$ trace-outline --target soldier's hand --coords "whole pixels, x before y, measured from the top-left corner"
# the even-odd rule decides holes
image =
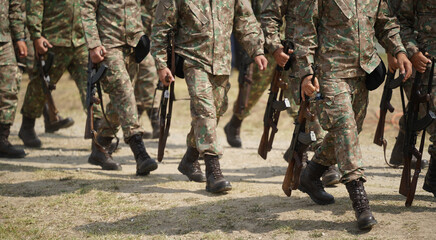
[[[283,48],[284,47],[281,47],[274,51],[273,56],[276,62],[279,66],[284,67],[289,59],[290,58],[289,54],[292,54],[294,50],[290,49],[289,48],[288,54],[284,53]]]
[[[312,76],[314,75],[307,75],[303,80],[301,84],[301,96],[303,101],[307,100],[304,98],[307,96],[311,97],[312,96],[317,92],[319,92],[319,83],[317,78],[315,77],[314,81],[313,79],[313,85],[312,82]]]
[[[391,54],[387,54],[388,66],[389,71],[393,73],[399,68],[397,59],[393,56]]]
[[[174,81],[174,79],[170,70],[167,66],[166,68],[158,70],[158,73],[160,81],[165,85],[163,86],[169,86],[170,84],[170,83]]]
[[[415,53],[410,59],[414,68],[419,72],[424,73],[426,69],[427,65],[431,63],[431,60],[426,57],[423,53],[419,51],[420,52]]]
[[[20,58],[22,58],[27,57],[28,51],[26,43],[24,40],[20,40],[16,42],[16,45],[18,49],[18,53]]]
[[[103,61],[106,54],[107,53],[105,47],[103,46],[99,46],[89,50],[90,55],[92,63],[97,64]]]
[[[36,52],[40,55],[43,55],[47,53],[48,49],[53,47],[48,41],[48,40],[43,37],[37,38],[39,39],[34,40],[34,44]]]
[[[407,57],[405,53],[401,52],[396,55],[396,57],[398,62],[398,66],[401,74],[405,75],[403,82],[405,81],[411,76],[412,72],[412,64]]]
[[[259,55],[254,58],[255,63],[257,64],[260,71],[264,71],[266,69],[268,62],[268,60],[266,59],[264,55]]]

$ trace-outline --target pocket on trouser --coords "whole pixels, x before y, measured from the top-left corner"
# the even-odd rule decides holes
[[[332,97],[324,97],[324,99],[318,103],[317,107],[316,108],[319,122],[322,128],[327,131],[332,128],[333,128],[336,122],[335,117],[335,113],[334,98]]]

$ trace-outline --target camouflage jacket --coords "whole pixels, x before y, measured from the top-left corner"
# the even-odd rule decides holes
[[[167,54],[166,50],[168,43],[168,35],[174,28],[175,32],[175,40],[176,52],[183,57],[195,63],[201,67],[207,72],[214,75],[230,75],[231,65],[231,53],[230,34],[233,32],[238,41],[243,45],[248,54],[252,57],[263,54],[263,34],[253,14],[250,3],[246,0],[160,0],[157,7],[155,21],[152,32],[152,53],[155,58],[157,68],[162,69],[166,67]]]
[[[319,67],[321,78],[348,78],[362,76],[366,73],[370,73],[377,67],[381,60],[376,51],[374,39],[376,37],[381,45],[390,53],[395,56],[400,52],[406,52],[401,42],[400,29],[395,17],[391,16],[386,0],[364,0],[360,1],[350,0],[303,0],[298,2],[295,11],[296,20],[294,34],[294,41],[296,46],[297,70],[297,77],[303,77],[312,73],[311,64],[316,63]]]
[[[63,47],[77,47],[83,45],[85,42],[80,15],[80,0],[26,0],[27,26],[32,40],[38,39],[42,36],[46,38],[52,45]]]
[[[144,31],[145,35],[150,36],[151,34],[152,25],[155,14],[156,7],[157,5],[157,1],[155,0],[141,0],[141,18],[144,29]]]
[[[23,15],[21,10],[22,0],[0,0],[0,43],[9,42],[12,40],[24,39],[25,37],[24,26],[24,22]]]
[[[88,48],[91,49],[102,45],[108,48],[112,48],[127,45],[135,47],[143,33],[143,26],[141,22],[141,18],[139,2],[136,0],[82,0],[82,6],[81,11],[83,27]]]
[[[409,57],[413,56],[421,48],[425,49],[431,56],[436,57],[436,0],[402,0],[401,3],[398,15],[397,14],[401,27],[401,36]]]
[[[297,1],[295,0],[265,0],[262,9],[260,20],[261,24],[265,37],[265,48],[272,54],[276,50],[281,47],[283,47],[281,43],[281,39],[284,39],[280,35],[284,33],[284,38],[290,40],[293,41],[293,34],[295,22],[295,19],[293,11]],[[283,17],[286,22],[284,31],[280,30],[283,25]]]

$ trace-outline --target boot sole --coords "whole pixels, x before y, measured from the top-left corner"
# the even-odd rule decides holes
[[[362,226],[359,226],[357,227],[361,230],[368,230],[373,228],[373,226],[374,226],[378,223],[374,218],[374,221],[371,221],[366,224]]]
[[[72,126],[72,124],[73,126],[75,122],[73,121],[71,121],[66,124],[58,127],[50,128],[46,129],[48,128],[45,128],[45,133],[55,133],[55,132],[60,130],[61,129],[68,128]]]
[[[219,193],[226,192],[232,190],[232,186],[226,186],[222,188],[214,189],[210,189],[210,188],[206,186],[206,191],[208,192],[215,193]]]
[[[153,171],[157,169],[158,168],[158,164],[156,163],[152,163],[154,164],[149,164],[144,167],[141,168],[136,171],[136,175],[141,176],[149,175],[151,171]]]
[[[325,202],[318,199],[312,196],[312,194],[308,193],[304,187],[300,184],[299,188],[298,189],[303,192],[309,195],[309,196],[316,204],[321,205],[327,205],[335,203],[335,202],[334,198],[331,202]]]
[[[92,165],[98,166],[102,167],[102,170],[115,171],[121,171],[122,169],[121,165],[117,165],[117,168],[107,168],[103,166],[102,165],[100,162],[88,159],[88,163]]]
[[[19,155],[12,155],[0,153],[0,158],[15,158],[13,159],[26,158],[24,157],[28,154],[23,153],[25,154]]]

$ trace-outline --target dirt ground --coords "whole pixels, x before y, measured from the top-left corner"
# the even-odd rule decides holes
[[[104,171],[87,163],[91,142],[83,139],[85,115],[81,109],[77,90],[73,81],[69,81],[67,74],[58,85],[58,89],[54,95],[59,109],[63,116],[72,116],[76,122],[72,127],[53,134],[44,133],[42,118],[37,121],[37,132],[43,142],[43,149],[25,149],[28,154],[24,160],[0,159],[0,239],[232,239],[435,239],[436,209],[435,197],[421,189],[426,169],[421,174],[413,206],[409,208],[404,207],[405,198],[397,193],[402,169],[390,169],[384,162],[382,148],[372,143],[377,118],[380,90],[371,93],[371,102],[364,128],[360,138],[368,180],[366,188],[374,215],[379,223],[372,231],[362,232],[357,229],[354,213],[345,187],[341,185],[326,190],[335,196],[336,203],[328,206],[319,206],[312,202],[307,195],[295,190],[289,199],[280,188],[287,165],[281,157],[289,144],[293,128],[292,119],[283,112],[273,149],[265,161],[256,154],[262,128],[262,118],[266,100],[266,94],[244,123],[242,130],[243,149],[229,148],[222,128],[231,116],[231,107],[219,124],[219,140],[226,149],[221,164],[225,176],[231,181],[234,189],[227,194],[215,195],[205,192],[205,184],[190,182],[176,170],[185,149],[185,138],[190,125],[189,103],[182,100],[175,103],[175,112],[164,160],[149,177],[135,177],[135,162],[127,144],[121,142],[121,150],[114,154],[114,159],[122,164],[124,170],[115,172]],[[396,121],[400,115],[388,114],[386,128],[388,143],[388,158],[397,132]],[[18,114],[10,138],[13,143],[22,147],[22,141],[17,137],[22,115]],[[177,80],[177,98],[184,98],[188,96],[184,81]],[[145,143],[150,155],[157,156],[157,140],[146,140]],[[233,76],[230,99],[234,100],[237,92],[236,80]],[[399,93],[394,93],[396,113],[400,112]],[[24,79],[20,96],[20,107],[28,81]],[[145,117],[141,120],[146,129],[150,129],[149,121]],[[423,157],[429,159],[427,152]]]

